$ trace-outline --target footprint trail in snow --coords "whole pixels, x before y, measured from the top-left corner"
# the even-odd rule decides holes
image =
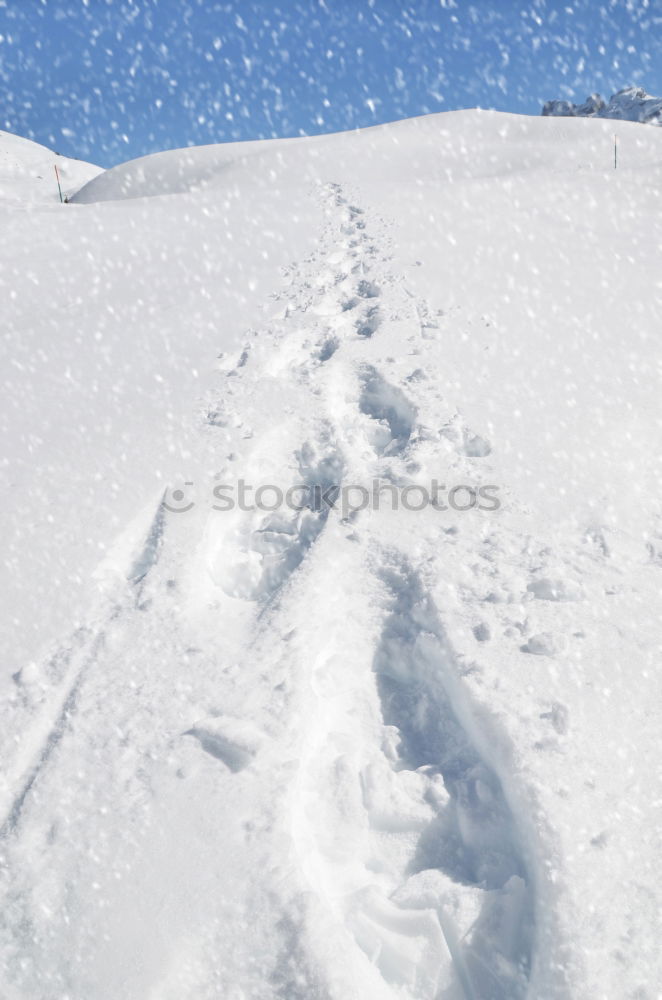
[[[537,960],[535,859],[525,847],[524,819],[510,802],[500,768],[462,683],[465,665],[454,651],[434,596],[442,557],[478,513],[392,512],[388,507],[345,512],[324,500],[348,485],[370,489],[375,480],[401,489],[425,484],[442,469],[449,483],[478,481],[492,448],[425,372],[426,351],[435,349],[444,320],[413,296],[389,259],[387,228],[331,183],[320,188],[326,226],[315,255],[290,269],[263,329],[251,331],[237,357],[220,359],[219,389],[201,405],[200,462],[227,490],[267,484],[306,498],[297,508],[210,511],[199,503],[191,516],[157,508],[127,548],[124,575],[70,668],[45,670],[41,696],[21,717],[31,736],[9,770],[3,831],[5,915],[0,942],[16,995],[42,995],[45,983],[73,997],[121,995],[121,980],[105,973],[114,953],[123,958],[136,996],[372,997],[423,1000],[515,1000],[526,997]],[[154,932],[145,951],[122,928],[123,912],[138,905],[145,923],[156,920],[149,894],[158,900],[164,932]],[[226,922],[251,921],[251,906],[266,924],[233,956],[222,951]],[[78,957],[63,963],[58,911],[85,927]],[[221,896],[227,856],[234,858],[236,907]],[[161,889],[158,859],[173,870],[172,886]],[[95,987],[94,974],[107,976],[107,988]],[[177,956],[164,970],[163,949]],[[250,964],[256,947],[263,965]]]

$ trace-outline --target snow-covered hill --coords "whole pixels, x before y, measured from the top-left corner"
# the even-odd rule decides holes
[[[542,116],[579,117],[594,117],[614,119],[662,126],[662,98],[651,97],[642,87],[627,87],[612,95],[608,103],[598,94],[592,94],[581,106],[565,100],[552,100],[545,103],[542,110]]]
[[[471,111],[432,116],[344,135],[167,152],[93,176],[67,206],[33,192],[31,145],[3,135],[0,146],[24,164],[5,184],[0,272],[3,304],[3,649],[0,995],[9,999],[144,1000],[243,998],[394,1000],[654,1000],[660,980],[660,619],[658,608],[662,568],[659,274],[662,219],[651,208],[661,182],[662,132],[621,125],[619,170],[612,169],[612,127],[609,121],[535,118]]]
[[[100,172],[99,168],[79,160],[70,159],[53,152],[31,141],[0,130],[0,203],[5,209],[9,202],[23,206],[33,203],[59,202],[58,181],[55,166],[59,173],[62,196],[67,197]]]

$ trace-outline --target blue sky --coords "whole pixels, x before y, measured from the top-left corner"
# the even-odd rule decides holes
[[[662,94],[662,0],[519,0],[419,0],[416,4],[391,0],[224,0],[0,0],[0,127],[105,166],[162,149],[203,143],[338,131],[425,113],[477,106],[537,115],[544,100],[557,96],[580,100],[596,90],[605,96],[633,82],[656,94]]]

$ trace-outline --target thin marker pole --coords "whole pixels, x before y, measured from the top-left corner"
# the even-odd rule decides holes
[[[617,169],[617,136],[618,135],[614,134],[614,169]]]
[[[57,181],[60,200],[61,204],[63,201],[59,175],[58,169],[56,164],[55,163],[54,168],[55,172]]]

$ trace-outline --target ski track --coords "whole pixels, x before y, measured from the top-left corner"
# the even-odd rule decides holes
[[[351,525],[365,522],[353,515],[340,527],[339,516],[317,501],[298,511],[246,512],[209,522],[203,556],[213,590],[254,605],[258,644],[277,634],[301,571],[321,577],[323,587],[366,587],[377,623],[374,646],[360,677],[321,676],[312,653],[298,680],[303,689],[325,687],[329,698],[302,698],[301,768],[291,797],[293,836],[304,879],[352,952],[347,961],[372,981],[375,996],[433,1000],[515,1000],[525,997],[534,959],[536,900],[517,815],[511,810],[499,777],[475,742],[459,668],[427,581],[407,551],[381,541],[378,512],[366,519],[360,547],[351,536]],[[338,184],[321,188],[327,224],[317,253],[285,274],[290,287],[276,299],[277,317],[257,336],[254,330],[237,358],[224,361],[228,394],[204,402],[204,436],[220,435],[235,470],[259,470],[265,462],[280,473],[283,487],[303,485],[329,491],[343,482],[368,482],[374,475],[406,484],[436,448],[444,445],[460,464],[490,455],[491,443],[468,428],[455,410],[436,438],[425,421],[425,398],[432,390],[420,368],[403,385],[393,383],[370,349],[383,329],[403,327],[413,341],[437,335],[438,321],[391,270],[385,226],[348,199]],[[29,705],[20,719],[30,725],[6,785],[10,792],[1,833],[4,841],[19,838],[24,804],[57,765],[57,750],[73,727],[80,698],[94,681],[94,668],[106,637],[124,612],[121,600],[83,640],[67,666],[52,669],[52,690],[37,710]],[[180,732],[236,775],[258,754],[263,739],[212,713]],[[160,504],[142,548],[129,564],[125,600],[136,609],[167,541],[167,518]],[[272,385],[284,380],[310,411],[303,420],[293,407],[284,416],[287,433],[259,426],[259,408],[251,398],[251,384],[257,377]],[[342,582],[324,573],[324,555],[331,545],[362,556]],[[318,660],[330,652],[328,637],[317,636]],[[351,864],[336,841],[345,837],[353,853]],[[287,981],[274,995],[300,995]],[[365,712],[355,708],[358,683]],[[247,425],[247,411],[255,416],[255,430]]]
[[[6,769],[4,785],[10,799],[0,806],[0,841],[16,831],[25,801],[57,747],[77,710],[79,694],[87,677],[100,657],[107,632],[112,629],[131,606],[139,607],[143,590],[141,583],[157,562],[163,543],[165,529],[164,506],[162,501],[158,505],[144,540],[135,553],[127,572],[127,581],[134,586],[131,590],[106,599],[97,616],[98,622],[79,628],[44,664],[41,697],[37,702],[25,697],[16,703],[12,725],[5,734],[5,740],[18,748]]]

